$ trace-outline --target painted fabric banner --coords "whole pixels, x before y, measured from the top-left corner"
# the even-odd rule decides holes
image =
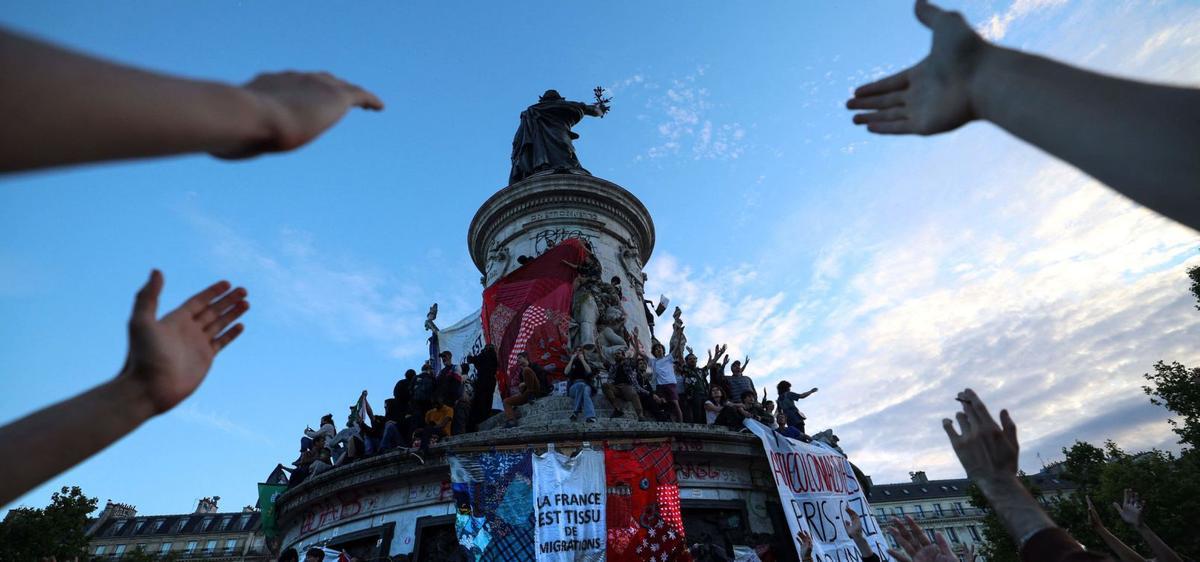
[[[528,452],[489,452],[489,453],[450,456],[451,481],[456,505],[456,532],[459,543],[471,552],[474,560],[487,561],[534,560],[534,520],[532,455]]]
[[[754,420],[745,420],[745,426],[760,438],[764,446],[797,552],[800,546],[795,536],[801,530],[808,532],[813,540],[813,552],[815,560],[856,560],[862,557],[851,538],[845,533],[844,520],[847,506],[860,516],[867,540],[881,560],[888,560],[886,552],[888,546],[848,460],[838,451],[819,442],[807,443],[787,438]]]
[[[583,449],[573,458],[551,450],[544,455],[534,457],[534,495],[536,522],[536,553],[538,561],[572,562],[576,561],[599,562],[605,560],[606,540],[606,485],[604,452],[590,449]]]
[[[658,445],[641,445],[627,451],[620,451],[609,449],[605,451],[605,468],[607,483],[607,533],[609,562],[678,561],[690,561],[680,510],[679,492],[674,467],[673,453],[668,442]]]
[[[515,369],[518,352],[527,352],[532,360],[551,373],[562,374],[568,357],[566,351],[569,344],[569,328],[574,281],[578,271],[564,263],[581,264],[587,250],[578,239],[567,239],[557,244],[538,257],[497,281],[484,291],[482,322],[486,341],[495,345],[499,354],[501,368],[497,371],[497,385],[504,397],[514,394],[517,385],[509,385],[509,379]]]

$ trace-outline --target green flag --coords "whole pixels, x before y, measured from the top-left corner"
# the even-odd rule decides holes
[[[275,506],[276,498],[287,490],[288,486],[285,484],[276,484],[258,483],[259,500],[259,504],[261,511],[261,528],[266,538],[274,538],[278,533]]]

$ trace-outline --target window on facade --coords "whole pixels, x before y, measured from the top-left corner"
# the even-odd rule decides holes
[[[186,554],[191,554],[195,552],[197,545],[197,541],[187,541]]]
[[[103,555],[106,549],[106,545],[101,545],[96,547],[94,554],[97,556],[99,556]]]
[[[960,540],[956,531],[954,528],[946,528],[949,535],[951,542],[958,544]]]
[[[159,549],[160,554],[165,554],[169,553],[171,549],[172,543],[168,542],[164,542],[160,547],[160,551]]]
[[[110,535],[114,536],[118,534],[122,531],[126,524],[126,520],[119,520],[115,522]]]
[[[213,519],[212,515],[203,518],[201,523],[200,530],[203,531],[208,529]]]
[[[232,518],[226,517],[221,520],[219,529],[223,531],[227,529],[228,528]]]
[[[179,519],[176,525],[175,530],[176,533],[180,532],[186,525],[190,519],[187,517],[183,517]]]
[[[237,541],[236,539],[228,539],[225,544],[225,554],[229,554],[233,553],[236,545]]]
[[[932,529],[925,529],[925,533],[926,533],[930,541],[936,543],[936,534],[934,530]]]
[[[141,531],[145,524],[145,522],[143,521],[137,521],[134,528],[133,533],[133,534],[137,534]]]
[[[923,505],[917,504],[919,505],[915,505],[917,518],[924,518],[925,515]]]
[[[250,522],[252,518],[249,514],[242,519],[241,524],[241,529],[244,530],[248,529],[250,525]]]
[[[159,519],[155,521],[153,528],[151,532],[157,532],[161,529],[165,522],[165,520],[163,519]]]
[[[935,515],[938,517],[942,517],[944,514],[941,503],[934,503],[933,506]]]
[[[123,556],[126,548],[125,544],[119,544],[114,548],[113,555],[117,557]]]
[[[972,538],[972,540],[977,542],[981,540],[980,534],[975,526],[969,526],[967,528]]]
[[[903,506],[898,506],[894,508],[896,516],[903,516],[905,512]]]
[[[209,540],[206,544],[204,552],[209,553],[213,552],[216,548],[217,542],[216,540]]]
[[[964,508],[962,503],[960,502],[955,502],[954,505],[955,511],[957,515],[961,516],[965,514]]]

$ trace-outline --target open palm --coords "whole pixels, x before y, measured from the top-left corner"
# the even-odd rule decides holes
[[[929,55],[919,63],[896,74],[858,88],[847,104],[848,109],[870,110],[853,116],[854,123],[867,125],[869,131],[884,134],[914,134],[929,135],[953,130],[978,117],[971,101],[969,89],[974,69],[987,43],[974,32],[959,13],[945,11],[923,0],[918,0],[915,9],[918,20],[933,31],[933,44]]]
[[[164,282],[162,274],[155,269],[144,287],[138,292],[129,324],[129,352],[121,376],[131,378],[143,388],[155,414],[169,410],[193,392],[204,379],[216,355],[243,331],[242,323],[226,329],[249,309],[246,290],[240,287],[231,291],[229,282],[221,281],[198,293],[161,318],[157,318],[157,304]]]

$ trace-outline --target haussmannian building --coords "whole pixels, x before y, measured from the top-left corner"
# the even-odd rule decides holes
[[[213,562],[222,561],[264,562],[270,559],[264,546],[264,539],[259,529],[259,512],[249,507],[237,512],[220,512],[217,507],[218,497],[200,499],[194,513],[170,515],[138,515],[134,506],[109,501],[96,519],[90,520],[87,532],[90,541],[87,552],[88,559],[95,561],[119,559],[139,549],[149,554],[163,556],[173,554],[180,561],[204,560]]]
[[[932,538],[935,531],[944,535],[956,550],[973,546],[980,550],[985,539],[983,535],[983,523],[984,511],[971,505],[968,494],[969,479],[928,480],[924,471],[911,472],[911,482],[872,485],[868,500],[881,526],[905,516],[911,516]],[[1043,503],[1061,495],[1070,495],[1076,485],[1060,478],[1061,471],[1059,465],[1053,465],[1029,477],[1031,483],[1040,490]],[[885,533],[890,546],[897,547],[895,540]]]

